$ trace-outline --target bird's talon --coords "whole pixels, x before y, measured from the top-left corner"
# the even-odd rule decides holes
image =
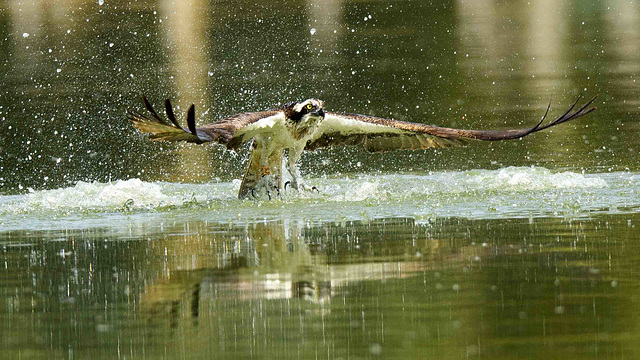
[[[286,181],[284,185],[284,189],[286,192],[287,188],[287,185],[291,185],[291,181]]]
[[[313,191],[314,189],[319,195],[320,192],[318,188],[314,186],[310,189]]]

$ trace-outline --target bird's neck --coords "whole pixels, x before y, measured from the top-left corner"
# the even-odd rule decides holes
[[[309,136],[315,132],[322,118],[318,117],[310,117],[299,121],[287,121],[287,126],[291,132],[294,139],[299,140],[305,137]]]

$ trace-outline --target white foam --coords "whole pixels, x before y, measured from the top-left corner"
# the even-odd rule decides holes
[[[554,173],[547,169],[538,167],[510,167],[501,169],[489,171],[485,170],[481,171],[477,174],[470,172],[461,173],[469,178],[464,185],[479,189],[492,190],[498,190],[502,189],[511,191],[516,190],[535,190],[554,189],[585,188],[596,187],[594,188],[606,187],[607,183],[602,178],[589,177],[573,172],[568,172]],[[456,180],[456,175],[452,177]]]
[[[358,187],[353,191],[348,191],[344,194],[343,199],[345,201],[362,201],[366,199],[374,197],[378,198],[380,195],[379,187],[378,183],[365,181],[365,182],[360,183]]]
[[[341,186],[331,186],[319,185],[321,189],[325,190],[333,201],[361,201],[374,198],[378,200],[383,197],[409,200],[414,197],[430,197],[439,195],[448,196],[468,193],[480,198],[484,193],[487,197],[491,197],[498,193],[519,193],[525,191],[544,191],[598,188],[608,187],[607,181],[598,176],[588,176],[573,172],[565,172],[555,173],[545,168],[533,167],[509,167],[497,170],[473,170],[458,172],[442,172],[425,175],[400,175],[364,176],[354,180],[346,179],[335,179]]]
[[[133,216],[125,210],[136,210],[136,216],[149,217],[148,210],[159,216],[170,212],[172,217],[184,215],[191,218],[196,214],[210,220],[220,221],[259,218],[320,218],[325,219],[363,217],[429,215],[429,217],[452,216],[475,218],[488,218],[575,213],[580,214],[595,211],[627,211],[638,207],[638,173],[611,173],[586,175],[574,172],[554,172],[540,167],[512,167],[495,170],[475,170],[456,172],[437,172],[424,175],[409,174],[365,175],[354,178],[309,178],[306,184],[320,188],[320,193],[292,193],[281,201],[265,202],[239,201],[236,196],[240,184],[239,180],[224,183],[190,184],[147,182],[135,179],[105,183],[91,182],[79,182],[75,186],[53,190],[35,191],[26,195],[0,196],[0,226],[23,226],[24,221],[54,219],[72,216],[90,223],[98,223],[100,219],[111,219],[115,217],[124,221]],[[86,217],[85,212],[105,214]]]
[[[82,210],[86,211],[97,210],[104,210],[122,208],[126,203],[128,208],[145,208],[156,207],[162,204],[167,205],[178,204],[181,200],[164,194],[160,185],[153,183],[144,182],[138,179],[131,179],[107,183],[91,182],[78,182],[75,186],[61,189],[38,191],[28,194],[18,208],[24,211],[41,210]]]

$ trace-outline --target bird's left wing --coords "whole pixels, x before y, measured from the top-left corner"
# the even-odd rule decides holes
[[[339,145],[364,145],[365,149],[371,152],[382,152],[396,150],[412,150],[432,148],[444,148],[464,144],[466,139],[471,139],[491,141],[517,139],[538,131],[584,116],[596,108],[589,107],[596,97],[574,110],[580,98],[562,115],[547,124],[542,125],[549,111],[549,107],[539,123],[532,128],[524,129],[500,130],[473,130],[448,128],[361,115],[327,112],[324,119],[320,124],[314,137],[308,141],[305,149],[310,150]]]
[[[134,126],[142,132],[150,134],[150,138],[155,141],[159,140],[168,141],[182,141],[196,143],[215,142],[224,144],[231,149],[235,149],[261,131],[268,131],[284,116],[282,111],[274,110],[242,113],[199,127],[195,126],[195,112],[194,105],[190,106],[187,112],[187,130],[180,126],[175,116],[169,99],[165,100],[165,108],[168,121],[157,114],[147,99],[143,97],[144,103],[149,114],[143,114],[131,111],[127,115],[128,119],[133,122]]]

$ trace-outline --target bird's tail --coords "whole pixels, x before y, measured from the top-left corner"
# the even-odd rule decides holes
[[[182,128],[176,120],[171,104],[169,100],[165,100],[165,105],[167,117],[169,118],[170,122],[160,117],[153,108],[145,96],[143,96],[144,103],[150,115],[145,115],[132,111],[128,112],[127,117],[137,129],[144,133],[148,133],[153,141],[183,141],[197,143],[202,143],[206,141],[198,136],[195,124],[195,114],[194,105],[190,106],[187,112],[187,120],[188,130]]]

